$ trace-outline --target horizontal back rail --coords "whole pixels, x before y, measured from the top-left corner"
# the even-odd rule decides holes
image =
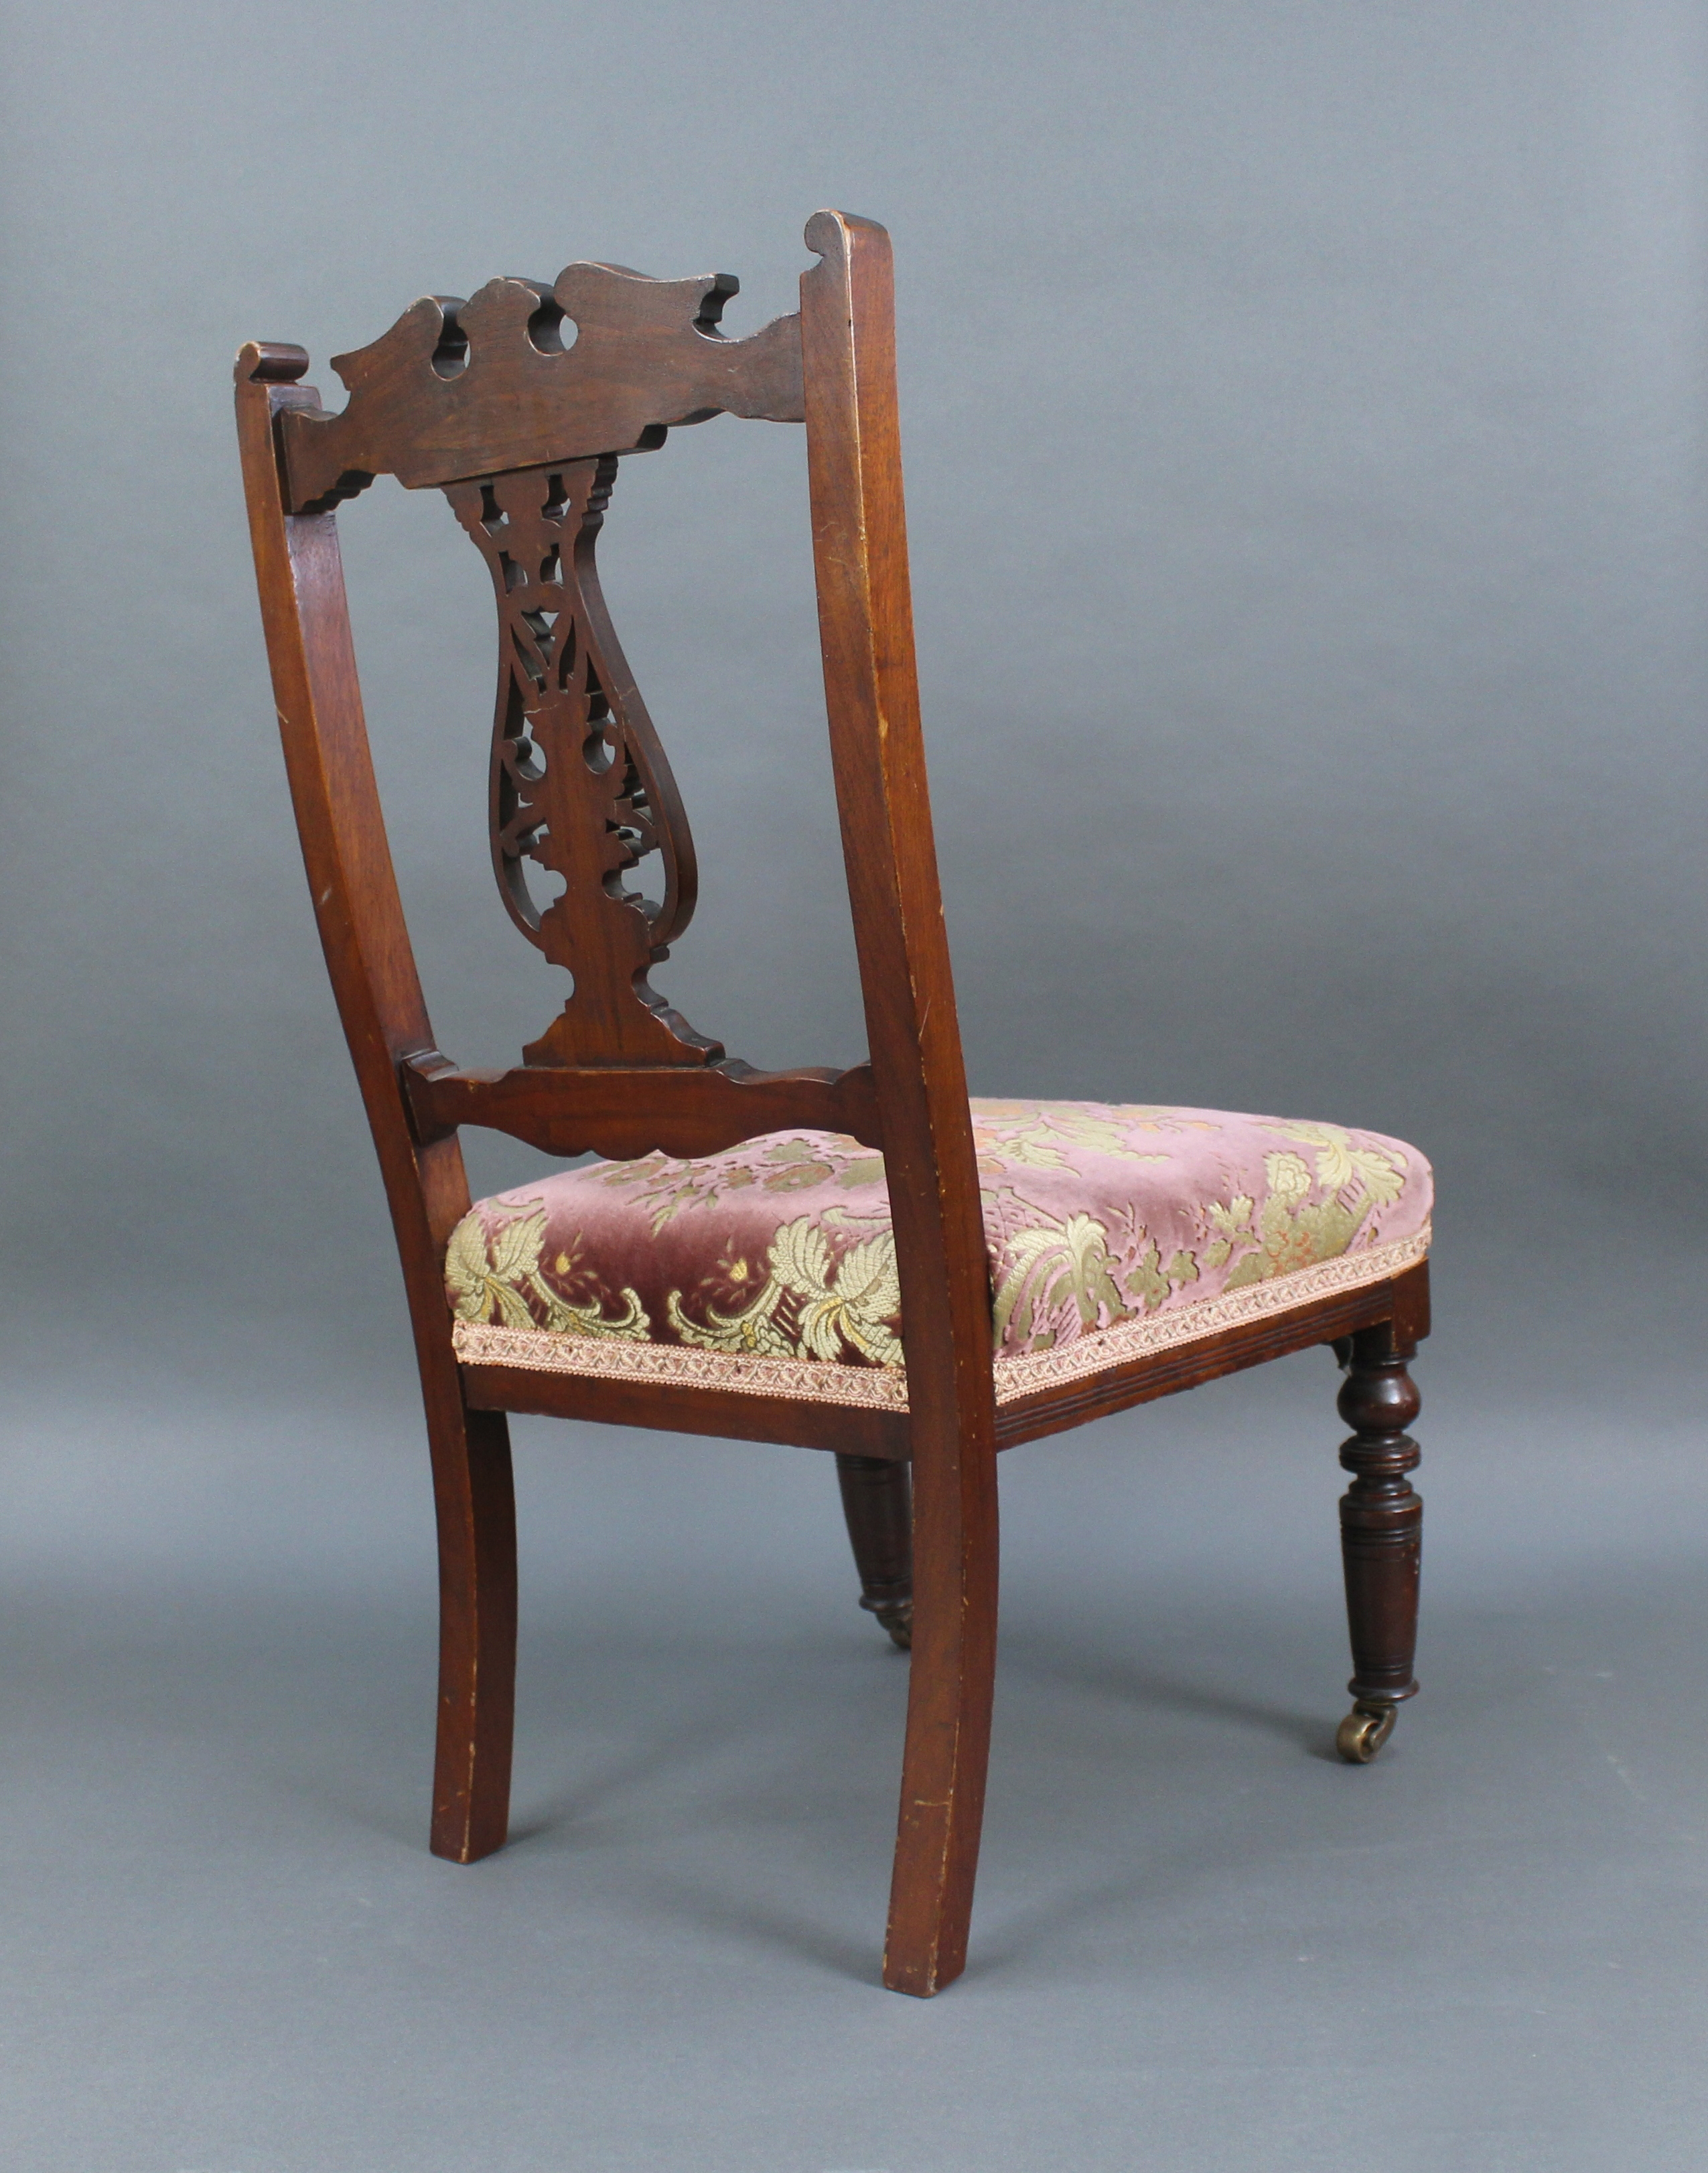
[[[692,1070],[667,1067],[568,1069],[525,1066],[503,1071],[462,1071],[434,1049],[406,1058],[399,1072],[418,1140],[425,1144],[466,1124],[501,1131],[551,1154],[569,1157],[590,1151],[621,1162],[655,1151],[678,1157],[711,1154],[769,1132],[804,1129],[844,1134],[881,1151],[882,1136],[871,1070],[865,1064],[842,1072],[816,1068],[766,1073],[735,1060]]]

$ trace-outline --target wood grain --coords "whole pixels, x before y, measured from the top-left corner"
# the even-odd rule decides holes
[[[1247,1324],[1104,1370],[1078,1381],[998,1405],[998,1447],[1007,1449],[1318,1345],[1329,1344],[1410,1308],[1413,1319],[1420,1302],[1427,1333],[1427,1262],[1389,1281],[1320,1298],[1294,1311]]]
[[[782,422],[802,418],[799,321],[779,318],[745,340],[722,337],[717,321],[739,283],[729,275],[661,282],[616,266],[578,262],[566,267],[552,287],[515,277],[491,280],[470,300],[431,295],[417,300],[380,340],[331,363],[351,397],[338,413],[301,409],[288,418],[283,434],[292,512],[326,511],[386,473],[414,488],[546,464],[658,447],[668,427],[703,420],[719,412]]]
[[[775,1130],[800,1128],[843,1134],[881,1151],[882,1138],[870,1066],[765,1073],[731,1060],[698,1070],[606,1068],[576,1071],[529,1066],[484,1073],[461,1072],[434,1050],[406,1059],[401,1073],[418,1139],[445,1137],[461,1124],[480,1125],[523,1140],[547,1153],[570,1157],[590,1152],[624,1161],[656,1151],[679,1157],[705,1156]]]
[[[471,1409],[488,1409],[904,1460],[912,1452],[906,1412],[725,1389],[562,1373],[493,1364],[467,1364],[462,1368],[466,1399]]]
[[[976,1160],[930,819],[913,647],[895,374],[892,268],[888,236],[872,223],[822,212],[807,226],[807,243],[822,259],[801,281],[809,482],[826,693],[843,849],[894,1221],[908,1350],[913,1480],[913,1662],[884,1981],[892,1988],[927,1997],[960,1974],[964,1960],[981,1826],[994,1668],[998,1548],[990,1293]]]

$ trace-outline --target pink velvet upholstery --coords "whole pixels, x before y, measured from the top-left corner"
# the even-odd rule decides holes
[[[840,1400],[905,1401],[901,1298],[882,1158],[846,1136],[802,1130],[769,1135],[702,1160],[590,1163],[481,1201],[455,1230],[447,1249],[446,1284],[462,1356],[574,1371],[629,1371],[815,1390]],[[1328,1124],[1205,1110],[1077,1103],[973,1102],[990,1261],[999,1380],[1010,1388],[1193,1335],[1394,1272],[1426,1251],[1432,1191],[1430,1166],[1414,1149],[1382,1135]],[[641,1358],[642,1350],[678,1354],[668,1367]]]

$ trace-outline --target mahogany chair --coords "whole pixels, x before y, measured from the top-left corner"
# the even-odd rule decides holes
[[[239,425],[259,589],[288,774],[318,923],[395,1221],[425,1399],[442,1565],[439,1699],[431,1847],[466,1863],[506,1840],[516,1613],[514,1507],[505,1413],[518,1410],[800,1445],[835,1453],[865,1604],[913,1654],[885,1983],[929,1996],[962,1970],[981,1824],[995,1653],[998,1451],[1312,1345],[1332,1343],[1344,1372],[1341,1529],[1355,1672],[1339,1745],[1355,1762],[1379,1749],[1413,1680],[1420,1529],[1408,1361],[1428,1325],[1429,1167],[1412,1148],[1339,1126],[1144,1106],[968,1102],[941,909],[918,708],[897,415],[890,244],[881,227],[828,211],[810,221],[800,312],[737,340],[716,327],[733,278],[658,282],[614,266],[573,263],[552,286],[499,278],[468,301],[423,298],[374,344],[333,362],[348,403],[326,413],[297,346],[250,343],[236,364]],[[757,1072],[690,1027],[647,980],[693,909],[696,864],[682,803],[601,600],[594,543],[620,461],[717,412],[805,425],[828,725],[870,1057],[853,1069]],[[510,916],[574,986],[561,1011],[512,1069],[463,1070],[436,1049],[399,902],[365,733],[332,510],[383,474],[444,491],[495,580],[500,657],[488,809],[493,870]],[[488,1202],[471,1203],[457,1135],[464,1124],[497,1129],[562,1157],[604,1157]],[[627,885],[643,860],[660,871],[656,903]],[[529,869],[567,886],[542,910]]]

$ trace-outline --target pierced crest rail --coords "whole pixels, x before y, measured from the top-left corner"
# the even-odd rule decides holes
[[[524,466],[656,448],[667,429],[720,413],[787,423],[805,419],[800,317],[779,317],[746,338],[726,339],[717,322],[740,283],[729,273],[665,282],[607,264],[573,262],[552,286],[515,277],[491,280],[471,299],[428,295],[416,301],[381,338],[331,363],[351,396],[342,412],[309,412],[287,418],[283,436],[292,512],[324,512],[388,472],[410,488],[436,486]]]

